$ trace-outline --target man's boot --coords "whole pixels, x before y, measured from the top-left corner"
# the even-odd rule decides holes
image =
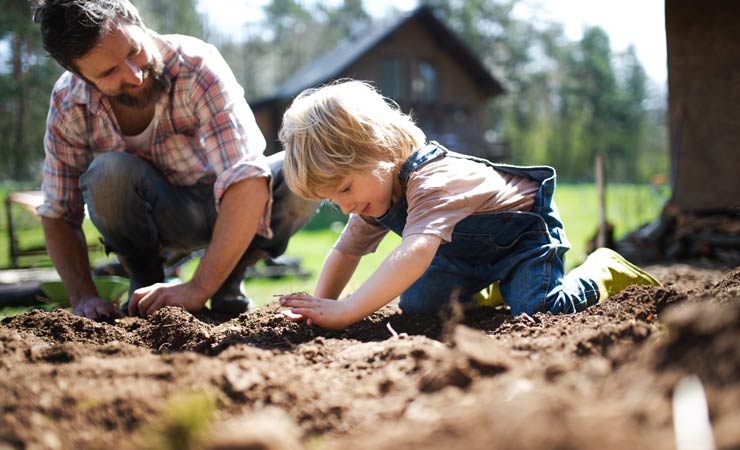
[[[129,302],[135,290],[147,286],[163,282],[164,278],[163,262],[160,257],[146,258],[126,258],[117,254],[119,260],[129,277],[129,290],[127,299],[120,307],[121,311],[124,315],[128,315],[128,310]]]
[[[320,202],[312,200],[306,200],[299,197],[290,190],[285,182],[283,172],[283,163],[285,151],[268,156],[267,161],[272,173],[272,192],[273,200],[270,225],[273,235],[269,240],[261,236],[255,236],[247,251],[229,276],[216,293],[211,297],[211,309],[215,312],[237,315],[247,311],[250,305],[250,301],[242,289],[242,284],[246,270],[249,266],[268,256],[276,258],[283,254],[287,248],[290,237],[308,222],[318,209]]]
[[[251,300],[247,297],[243,287],[243,282],[245,278],[246,269],[263,257],[265,253],[250,246],[218,290],[211,296],[211,311],[234,316],[249,311],[251,304]]]

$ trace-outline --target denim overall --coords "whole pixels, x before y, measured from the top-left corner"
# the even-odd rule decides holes
[[[512,211],[479,213],[466,217],[455,226],[450,243],[441,244],[431,264],[422,276],[401,295],[400,307],[406,313],[435,314],[451,301],[472,302],[474,294],[492,283],[500,280],[500,292],[514,315],[539,312],[570,313],[581,311],[599,300],[598,286],[593,280],[564,275],[564,253],[570,248],[553,199],[555,184],[555,170],[549,167],[519,167],[492,163],[486,160],[450,151],[433,141],[413,153],[402,166],[398,176],[404,192],[411,173],[431,161],[442,157],[462,158],[488,165],[496,170],[533,180],[541,183],[531,211]],[[407,221],[407,206],[404,194],[403,199],[393,204],[387,213],[375,220],[400,236]]]

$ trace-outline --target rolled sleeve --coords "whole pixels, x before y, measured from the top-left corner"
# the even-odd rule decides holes
[[[271,177],[271,173],[263,157],[259,161],[241,161],[234,166],[220,174],[214,186],[214,192],[217,210],[223,196],[230,186],[240,181],[250,178],[264,177],[268,179],[269,187],[269,197],[261,216],[257,232],[261,236],[268,238],[272,238],[272,231],[270,225],[271,214],[273,198],[272,199]]]
[[[193,87],[195,111],[201,125],[198,131],[198,138],[205,154],[208,166],[215,172],[214,199],[217,209],[224,194],[233,184],[249,178],[263,177],[271,179],[271,171],[263,154],[266,143],[253,115],[243,96],[243,90],[222,58],[214,48],[203,60],[203,66]],[[262,214],[258,234],[271,238],[270,221],[272,198],[270,189],[270,197]]]
[[[60,98],[63,93],[59,95],[53,95],[47,119],[47,126],[44,140],[45,154],[42,188],[44,195],[44,203],[37,208],[37,214],[44,217],[66,220],[77,225],[81,224],[85,215],[83,198],[79,186],[79,178],[89,165],[92,159],[92,154],[86,149],[86,143],[79,130],[84,130],[84,116],[74,109],[62,109],[60,105]]]

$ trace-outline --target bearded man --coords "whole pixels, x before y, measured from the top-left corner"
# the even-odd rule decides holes
[[[134,6],[127,0],[49,0],[39,6],[33,18],[40,26],[44,48],[66,71],[54,85],[47,122],[43,179],[44,203],[38,209],[45,235],[47,250],[69,294],[74,313],[95,319],[120,316],[118,308],[100,297],[93,282],[82,224],[86,206],[91,219],[101,234],[107,251],[115,252],[131,279],[128,301],[121,311],[145,316],[167,305],[179,305],[192,312],[201,310],[210,297],[212,310],[236,315],[248,309],[249,301],[241,288],[246,268],[265,256],[278,256],[285,250],[289,238],[316,211],[316,203],[299,199],[288,190],[282,178],[282,153],[264,157],[265,142],[234,75],[216,48],[195,38],[179,35],[160,35],[145,26]],[[192,280],[184,283],[164,283],[163,256],[166,251],[189,251],[205,247],[205,252]]]

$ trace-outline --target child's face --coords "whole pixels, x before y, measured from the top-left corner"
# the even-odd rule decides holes
[[[379,217],[386,213],[391,205],[395,178],[391,170],[384,170],[373,173],[352,172],[341,181],[337,188],[330,192],[320,193],[327,199],[338,205],[345,214],[355,213],[375,217]]]

